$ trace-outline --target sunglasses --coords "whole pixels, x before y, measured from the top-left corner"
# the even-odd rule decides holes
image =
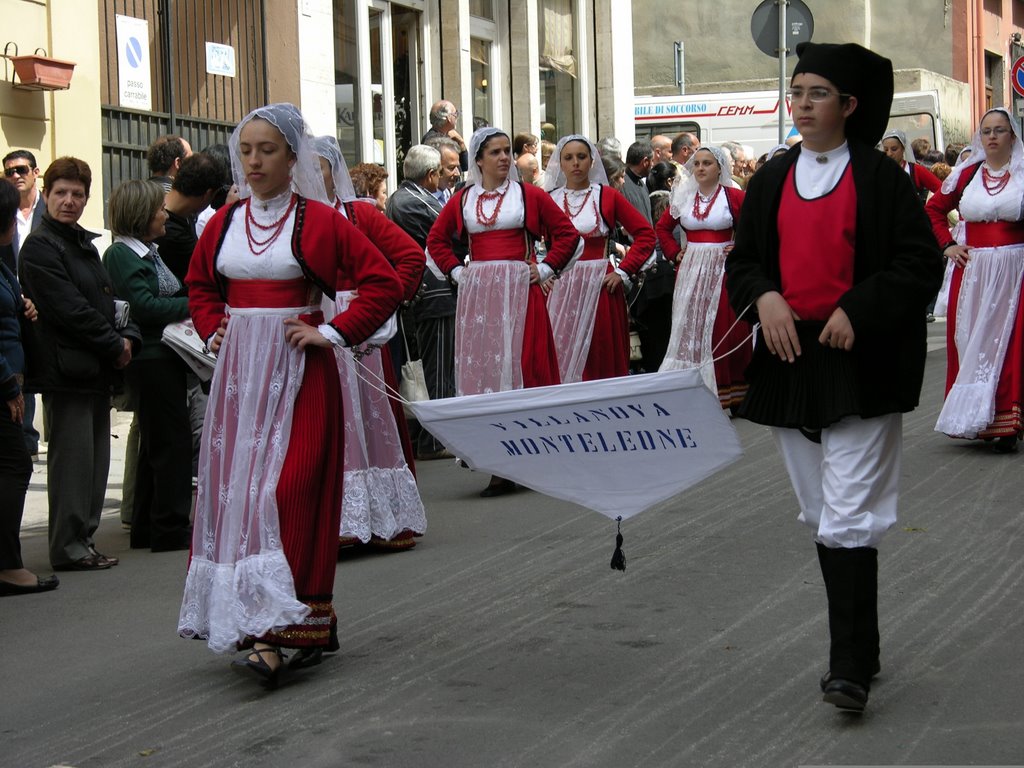
[[[10,167],[4,169],[4,176],[9,178],[15,175],[26,176],[30,174],[32,169],[29,165],[19,165]]]

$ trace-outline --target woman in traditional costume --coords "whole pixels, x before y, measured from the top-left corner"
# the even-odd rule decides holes
[[[609,185],[596,147],[582,135],[569,135],[560,140],[545,172],[544,187],[584,239],[584,251],[571,270],[554,283],[547,302],[558,359],[561,383],[626,376],[629,371],[629,326],[625,294],[653,251],[655,243],[654,231],[646,219],[623,196]],[[626,256],[614,267],[609,258],[609,244],[617,225],[621,225],[634,240]]]
[[[342,488],[342,414],[337,369],[332,347],[358,345],[389,319],[401,300],[400,280],[382,255],[360,232],[324,203],[323,179],[300,111],[288,103],[254,109],[237,127],[231,137],[232,168],[241,200],[216,212],[196,247],[187,277],[190,308],[195,327],[218,358],[203,431],[192,552],[179,623],[180,635],[203,638],[217,653],[252,645],[252,652],[231,666],[274,687],[285,662],[280,648],[299,648],[290,667],[318,664],[323,651],[339,648],[332,600]],[[321,295],[334,296],[339,270],[359,289],[349,308],[326,323],[320,309]]]
[[[665,257],[678,265],[672,308],[672,329],[667,352],[659,371],[700,368],[705,385],[717,395],[723,408],[735,407],[743,400],[747,387],[743,374],[751,358],[752,346],[744,341],[750,337],[750,325],[745,321],[737,322],[724,285],[725,256],[730,252],[744,193],[732,182],[730,155],[717,147],[701,146],[686,163],[687,181],[673,189],[670,206],[654,226]],[[673,232],[678,225],[686,236],[686,246],[682,249]]]
[[[955,167],[925,207],[945,257],[954,263],[948,304],[946,398],[935,429],[953,437],[995,439],[994,448],[1000,452],[1014,451],[1022,430],[1021,404],[1024,394],[1024,315],[1020,300],[1024,275],[1024,222],[1021,217],[1024,194],[1024,145],[1014,130],[1014,122],[1006,109],[996,108],[986,112],[973,139],[970,155]],[[947,214],[956,207],[964,224],[965,244],[957,244],[948,227]]]
[[[913,149],[907,141],[904,131],[896,128],[887,132],[883,137],[881,144],[882,151],[900,165],[909,175],[915,191],[922,203],[926,201],[930,193],[938,192],[942,183],[930,170],[916,162]]]
[[[458,287],[455,350],[456,389],[458,396],[558,384],[560,380],[558,362],[541,284],[566,268],[581,249],[582,241],[571,221],[540,187],[522,184],[510,179],[511,145],[508,134],[494,127],[482,127],[471,136],[469,151],[472,160],[467,185],[454,194],[435,222],[428,237],[428,252],[439,269]],[[482,496],[495,496],[515,490],[513,482],[494,476]],[[469,262],[463,265],[451,246],[456,238],[469,246]],[[547,242],[547,255],[542,263],[537,263],[534,246],[539,239]]]
[[[412,469],[411,449],[405,417],[400,404],[388,397],[387,391],[396,392],[398,386],[390,356],[384,348],[374,348],[356,358],[351,350],[335,348],[345,416],[344,489],[339,537],[339,547],[363,543],[388,551],[415,547],[414,534],[423,534],[426,529],[425,512]],[[412,301],[419,287],[425,262],[423,252],[415,241],[367,202],[358,200],[337,140],[329,135],[314,139],[327,194],[327,202],[375,243],[393,265],[403,284],[403,300]],[[339,273],[338,293],[329,310],[332,314],[345,311],[356,294],[348,277]]]

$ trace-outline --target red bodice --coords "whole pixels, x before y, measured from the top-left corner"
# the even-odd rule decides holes
[[[994,222],[965,222],[966,245],[970,247],[999,247],[1024,243],[1024,221],[996,221]]]
[[[686,234],[687,242],[692,244],[701,243],[721,244],[732,241],[733,237],[733,230],[731,229],[715,230],[700,229],[686,230]]]
[[[525,228],[495,230],[471,234],[469,239],[470,257],[472,261],[523,261],[530,262],[534,261],[534,254],[529,246]]]

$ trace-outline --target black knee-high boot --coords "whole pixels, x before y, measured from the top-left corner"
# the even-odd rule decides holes
[[[861,647],[865,640],[865,631],[861,626],[859,612],[865,605],[860,595],[864,588],[862,574],[866,560],[859,549],[828,548],[818,542],[817,548],[820,565],[827,592],[830,639],[829,670],[822,686],[825,701],[841,708],[862,711],[867,701],[870,676],[865,674],[863,663],[865,654]]]
[[[857,571],[858,576],[857,607],[857,646],[863,679],[869,681],[880,672],[880,643],[878,623],[877,594],[878,551],[874,548],[862,547],[850,551],[856,552],[859,560]]]

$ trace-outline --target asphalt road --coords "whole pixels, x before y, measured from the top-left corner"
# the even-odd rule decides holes
[[[406,553],[347,556],[339,563],[335,589],[343,649],[319,667],[272,694],[229,672],[228,659],[175,635],[185,563],[185,554],[130,551],[113,509],[99,531],[100,550],[121,556],[121,565],[106,572],[65,574],[55,593],[0,600],[0,766],[16,768],[174,766],[457,768],[529,766],[622,767],[860,765],[1024,765],[1024,565],[1023,455],[995,455],[985,447],[933,433],[945,365],[937,324],[921,408],[906,417],[901,516],[881,552],[882,671],[864,716],[847,715],[821,702],[816,683],[827,660],[826,601],[810,534],[796,522],[795,499],[767,430],[737,421],[745,458],[676,499],[625,524],[626,573],[609,569],[615,525],[597,514],[528,491],[489,501],[475,495],[487,480],[449,462],[421,463],[419,473],[430,529],[415,550]],[[22,536],[28,566],[46,572],[44,531],[36,525]]]

